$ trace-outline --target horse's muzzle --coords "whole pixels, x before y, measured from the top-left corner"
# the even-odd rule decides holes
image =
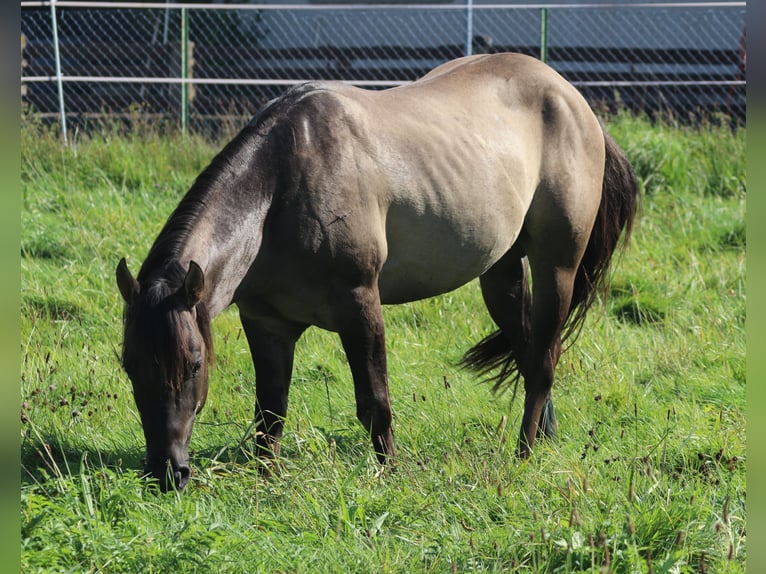
[[[146,474],[159,482],[159,487],[162,492],[167,492],[174,489],[180,492],[185,488],[188,483],[191,476],[191,469],[187,462],[181,463],[177,463],[167,458],[164,462],[157,464],[147,464],[144,470]]]

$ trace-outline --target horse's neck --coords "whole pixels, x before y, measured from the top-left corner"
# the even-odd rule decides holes
[[[178,259],[185,267],[192,259],[203,269],[205,277],[204,298],[212,318],[231,304],[235,291],[247,273],[256,257],[261,244],[263,225],[271,200],[270,178],[263,170],[256,159],[257,153],[241,149],[233,150],[224,172],[214,179],[204,197],[204,206],[194,218],[184,240],[178,248]]]
[[[192,260],[199,264],[204,271],[205,281],[204,298],[212,318],[225,309],[232,301],[235,291],[246,275],[257,255],[261,244],[263,221],[268,205],[261,208],[249,210],[245,213],[236,213],[237,219],[224,222],[210,216],[199,219],[199,232],[193,234],[178,256],[183,265]]]

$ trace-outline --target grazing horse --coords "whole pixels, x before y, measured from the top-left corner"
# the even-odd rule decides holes
[[[265,106],[199,176],[165,224],[135,279],[122,259],[117,268],[117,284],[126,303],[122,363],[131,380],[146,439],[146,471],[158,479],[162,489],[185,487],[191,475],[188,448],[195,417],[206,401],[209,363],[213,355],[210,321],[233,302],[237,305],[256,371],[257,450],[266,457],[279,454],[296,341],[311,324],[339,334],[353,377],[357,416],[368,433],[381,464],[395,455],[388,386],[382,305],[404,303],[448,292],[478,277],[486,307],[499,329],[468,351],[462,363],[492,377],[497,389],[524,378],[525,402],[517,452],[527,457],[537,436],[555,432],[550,394],[563,339],[577,331],[622,237],[629,237],[638,197],[636,178],[625,155],[605,132],[581,94],[552,69],[532,58],[511,53],[465,57],[442,65],[411,84],[376,92],[338,83],[312,82],[295,87]]]

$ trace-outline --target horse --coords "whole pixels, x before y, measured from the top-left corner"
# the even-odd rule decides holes
[[[135,278],[122,258],[116,269],[117,286],[124,300],[122,366],[130,378],[146,441],[145,473],[160,481],[161,490],[184,489],[191,476],[188,450],[195,418],[206,403],[209,365],[214,355],[210,322],[227,307],[236,303],[256,374],[256,446],[265,466],[279,455],[297,340],[310,325],[339,333],[353,380],[357,415],[383,467],[395,458],[382,305],[403,303],[443,294],[478,278],[484,302],[497,330],[472,347],[461,360],[502,390],[523,377],[525,395],[517,455],[528,457],[538,436],[556,435],[551,391],[563,341],[581,329],[583,318],[607,279],[612,255],[628,241],[636,211],[639,186],[629,161],[576,89],[545,63],[524,55],[505,53],[464,57],[444,64],[411,83],[376,92],[336,82],[307,82],[266,103],[198,176],[160,231]]]

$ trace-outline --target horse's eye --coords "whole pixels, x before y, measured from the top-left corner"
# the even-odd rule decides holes
[[[191,365],[190,374],[191,378],[192,378],[196,377],[199,373],[201,369],[202,365],[202,361],[201,360],[197,360]]]

